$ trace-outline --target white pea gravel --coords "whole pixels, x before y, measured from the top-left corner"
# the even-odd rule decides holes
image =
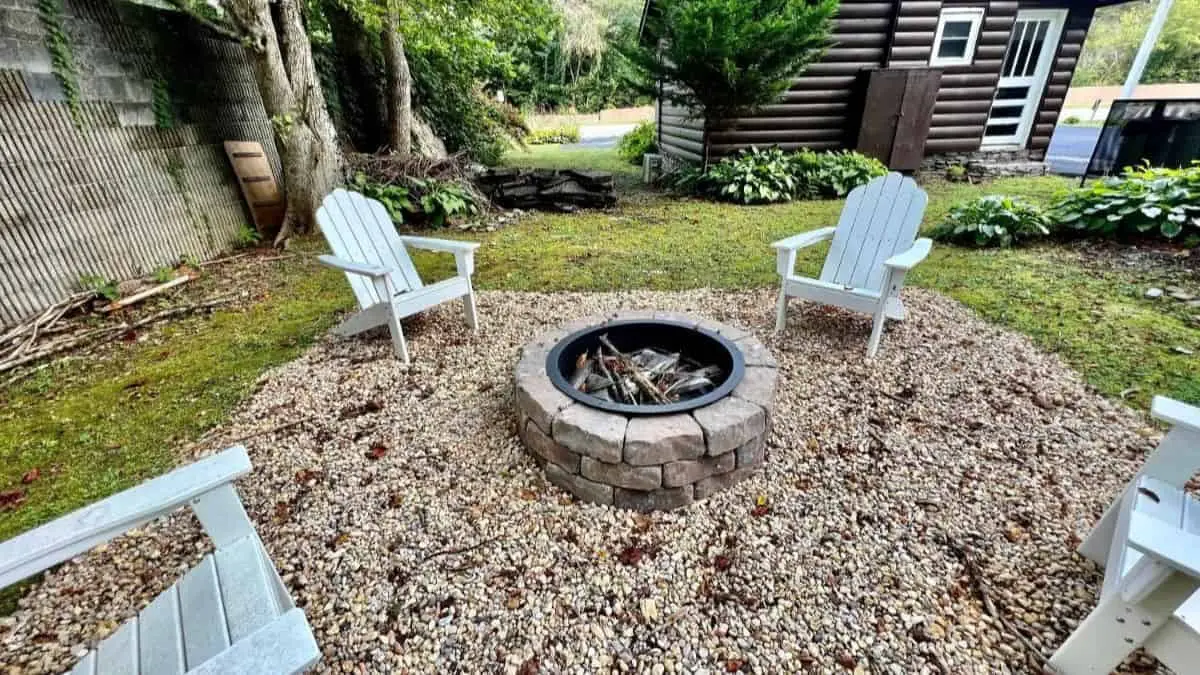
[[[948,538],[971,550],[999,612],[1047,655],[1092,606],[1101,575],[1072,549],[1155,442],[1142,417],[1089,391],[1057,358],[1040,353],[1025,338],[994,327],[942,295],[906,289],[911,319],[888,327],[878,359],[864,360],[869,319],[794,301],[786,335],[772,336],[774,292],[555,294],[481,293],[481,332],[468,332],[456,306],[446,306],[407,324],[414,364],[407,368],[392,359],[388,339],[326,339],[299,359],[270,373],[232,420],[185,454],[205,454],[247,434],[311,415],[310,421],[247,441],[255,470],[238,488],[271,554],[315,629],[326,672],[653,672],[1004,673],[1029,671],[1022,645],[985,612]],[[680,511],[646,516],[574,502],[548,483],[515,437],[511,374],[518,348],[536,333],[587,313],[647,308],[688,312],[752,329],[776,353],[782,374],[766,469],[729,490]],[[56,672],[177,578],[208,546],[191,516],[180,514],[137,531],[51,573],[0,626],[0,662],[12,672]],[[1138,657],[1130,671],[1155,667]]]

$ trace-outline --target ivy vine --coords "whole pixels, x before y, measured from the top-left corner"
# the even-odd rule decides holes
[[[63,91],[72,116],[77,126],[82,126],[82,113],[78,75],[69,39],[63,26],[63,13],[62,0],[37,0],[37,7],[40,20],[46,30],[45,45],[51,56],[53,72]]]
[[[173,106],[167,81],[160,74],[156,74],[152,83],[152,106],[157,127],[161,129],[172,129],[175,124]]]

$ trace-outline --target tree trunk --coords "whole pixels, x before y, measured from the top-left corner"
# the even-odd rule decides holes
[[[386,73],[382,60],[371,45],[371,37],[358,20],[335,1],[324,4],[338,58],[337,74],[342,85],[340,89],[345,125],[343,131],[357,151],[371,153],[388,144],[388,119],[387,97],[383,85],[386,81]]]
[[[409,155],[412,150],[412,127],[411,76],[404,48],[403,37],[399,29],[399,0],[388,0],[383,39],[385,58],[387,70],[387,84],[389,128],[389,143],[394,153]]]
[[[324,97],[317,77],[310,46],[295,0],[279,0],[280,22],[278,33],[267,0],[232,0],[227,4],[231,17],[243,33],[265,109],[272,121],[283,168],[287,207],[283,225],[275,237],[276,244],[281,243],[295,233],[309,230],[322,197],[340,180],[341,157],[335,142],[334,130],[325,107]]]

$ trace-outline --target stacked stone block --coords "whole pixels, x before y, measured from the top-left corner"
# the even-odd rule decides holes
[[[763,465],[777,382],[777,363],[763,344],[749,333],[735,327],[669,312],[621,312],[606,316],[588,317],[541,335],[524,347],[514,373],[519,436],[552,483],[585,501],[641,511],[676,509],[703,499],[738,482]],[[555,387],[546,371],[548,354],[557,342],[578,330],[607,321],[654,318],[679,321],[724,335],[742,352],[746,365],[744,378],[727,397],[687,413],[635,416],[605,411],[573,400]]]

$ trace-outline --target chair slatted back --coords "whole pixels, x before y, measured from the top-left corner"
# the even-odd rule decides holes
[[[317,221],[335,256],[353,262],[377,265],[390,270],[389,276],[397,293],[420,289],[423,284],[386,208],[382,204],[359,193],[338,188],[326,196],[317,212]],[[347,273],[347,277],[361,308],[366,308],[388,299],[381,297],[371,280],[359,275]]]
[[[883,291],[884,261],[896,254],[909,249],[914,243],[928,199],[926,193],[910,178],[892,172],[856,188],[849,193],[839,219],[834,237],[820,277],[822,281],[855,288]]]

